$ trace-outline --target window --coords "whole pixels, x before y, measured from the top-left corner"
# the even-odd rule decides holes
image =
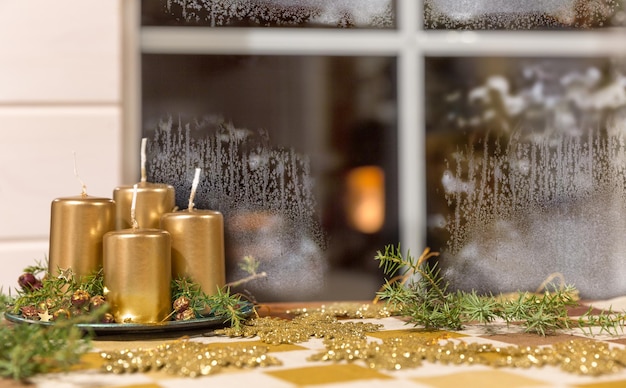
[[[488,1],[467,3],[434,0],[425,2],[425,35],[433,37],[424,54],[425,128],[426,140],[428,244],[443,252],[440,261],[443,272],[453,288],[489,292],[536,291],[547,280],[559,287],[564,282],[575,285],[584,298],[605,298],[624,294],[625,273],[620,262],[625,252],[619,236],[626,231],[622,221],[624,192],[623,143],[626,126],[626,47],[620,42],[626,37],[624,4],[616,1],[528,1],[523,3]]]
[[[268,246],[266,235],[280,236],[285,224],[259,212],[239,226],[251,228],[246,234],[231,233],[231,239],[241,239],[230,247],[252,247],[249,253],[233,251],[232,256],[255,253],[280,257],[269,271],[281,272],[280,285],[250,286],[254,294],[274,300],[311,298],[368,299],[383,281],[372,256],[385,245],[401,243],[403,249],[418,255],[426,245],[445,250],[450,238],[439,228],[448,211],[445,198],[446,165],[459,147],[466,147],[480,132],[468,124],[476,107],[464,104],[468,94],[491,81],[494,88],[509,87],[510,96],[533,85],[520,83],[532,68],[538,71],[547,65],[545,76],[557,81],[569,73],[599,70],[604,83],[617,74],[614,66],[624,54],[625,20],[623,3],[612,0],[531,1],[520,4],[500,1],[386,0],[283,1],[279,0],[216,0],[211,2],[177,1],[142,1],[141,54],[142,130],[149,138],[157,128],[189,130],[197,139],[203,131],[228,131],[246,135],[244,150],[261,149],[265,151],[292,150],[297,160],[306,162],[322,230],[327,232],[321,251],[310,251],[300,243],[298,249],[325,258],[311,268],[294,259],[296,237],[275,247]],[[476,281],[487,286],[493,281],[487,276]],[[258,229],[263,224],[275,230]]]

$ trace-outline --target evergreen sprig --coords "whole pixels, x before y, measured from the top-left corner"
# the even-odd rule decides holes
[[[48,274],[41,279],[41,285],[39,288],[17,291],[17,296],[12,303],[12,314],[19,314],[22,307],[27,306],[41,306],[50,311],[56,311],[60,309],[68,309],[72,306],[71,297],[77,291],[86,291],[90,296],[103,295],[103,275],[101,270],[81,278],[80,281],[76,280],[71,271],[72,270],[61,271],[59,276],[52,276]],[[39,266],[30,266],[25,268],[24,273],[31,273],[35,275],[47,269]]]
[[[193,309],[197,317],[201,316],[208,306],[208,297],[202,290],[199,284],[194,282],[188,277],[181,277],[177,279],[173,279],[171,287],[172,291],[172,300],[175,301],[182,297],[186,297],[189,301],[189,308]]]
[[[172,300],[176,300],[182,297],[186,297],[189,301],[189,308],[193,309],[196,317],[206,316],[207,315],[224,317],[225,322],[230,323],[231,326],[238,328],[245,317],[242,310],[243,304],[240,294],[231,294],[229,286],[221,288],[217,286],[215,294],[207,294],[201,289],[200,285],[194,282],[190,278],[182,277],[172,281]]]
[[[195,317],[200,317],[208,315],[224,317],[225,322],[230,324],[233,328],[238,329],[242,323],[246,318],[243,308],[245,304],[240,294],[232,294],[230,288],[267,276],[266,272],[257,272],[261,263],[252,256],[248,255],[243,257],[239,265],[241,269],[248,273],[248,276],[227,284],[222,287],[216,287],[215,293],[207,293],[203,291],[200,285],[188,277],[181,277],[177,279],[173,279],[171,287],[172,291],[172,300],[175,301],[181,298],[186,298],[189,303],[189,308],[193,310]],[[172,311],[173,316],[177,311]]]
[[[59,321],[53,325],[21,324],[11,324],[4,320],[0,324],[0,377],[22,381],[36,374],[54,371],[63,371],[79,362],[82,355],[91,349],[91,334],[81,330],[74,324],[88,321],[92,318],[80,317],[79,318]],[[4,314],[13,303],[13,298],[1,293],[0,314]],[[102,312],[94,312],[93,315],[98,315]]]
[[[240,328],[242,323],[246,318],[242,310],[243,303],[239,294],[231,294],[229,286],[222,289],[218,289],[217,293],[209,296],[208,301],[209,305],[213,307],[213,311],[216,315],[225,317],[226,321],[230,323],[230,326],[237,330]]]
[[[428,259],[437,255],[426,249],[418,259],[411,256],[409,251],[405,257],[399,247],[387,246],[383,252],[379,251],[375,258],[387,277],[391,277],[377,294],[377,298],[384,300],[401,315],[409,317],[414,324],[423,326],[428,329],[441,329],[460,330],[469,323],[487,324],[499,318],[507,323],[519,322],[527,332],[536,333],[544,336],[562,329],[578,328],[592,334],[592,327],[599,327],[601,333],[618,334],[626,322],[626,314],[609,310],[594,315],[591,308],[576,321],[568,316],[568,309],[579,306],[576,289],[572,286],[558,287],[548,287],[543,294],[520,292],[513,298],[505,298],[500,295],[480,295],[474,291],[468,292],[462,291],[448,292],[448,284],[441,275],[437,263],[431,264]]]

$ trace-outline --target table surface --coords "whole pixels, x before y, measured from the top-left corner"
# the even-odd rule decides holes
[[[386,370],[368,367],[362,359],[349,362],[313,361],[309,358],[326,350],[322,338],[312,338],[298,343],[274,345],[264,343],[257,338],[236,338],[180,332],[171,335],[98,337],[93,341],[94,349],[84,357],[84,362],[69,372],[40,375],[30,380],[30,386],[50,388],[95,387],[148,387],[152,388],[182,386],[189,388],[212,386],[245,386],[286,388],[308,386],[319,388],[340,387],[374,387],[385,386],[422,388],[506,386],[510,388],[528,387],[626,387],[626,369],[599,376],[588,376],[565,372],[557,366],[532,367],[528,368],[496,367],[481,365],[447,365],[424,361],[421,366],[394,370]],[[168,343],[180,343],[180,336],[188,334],[187,342],[206,344],[215,349],[245,345],[267,347],[267,355],[279,361],[281,365],[250,368],[228,367],[210,375],[193,378],[174,375],[159,371],[113,374],[102,370],[104,362],[100,352],[111,353],[124,349],[133,350],[153,349]],[[496,347],[517,346],[547,346],[572,340],[585,338],[617,348],[626,348],[626,334],[612,335],[598,334],[591,337],[576,329],[544,337],[526,333],[519,327],[496,323],[488,325],[467,325],[464,330],[455,332],[428,332],[409,324],[405,320],[394,317],[368,319],[347,319],[339,322],[361,322],[381,324],[383,330],[367,333],[367,342],[376,342],[386,338],[435,338],[439,341],[490,344]],[[331,305],[338,302],[318,303],[274,303],[259,308],[259,315],[291,319],[290,310],[306,307],[313,309],[322,305]],[[602,309],[612,307],[614,311],[626,311],[626,297],[612,300],[592,303],[594,307]],[[22,386],[9,380],[0,380],[0,387]],[[355,306],[361,302],[350,302]]]

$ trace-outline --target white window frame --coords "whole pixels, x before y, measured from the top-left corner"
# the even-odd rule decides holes
[[[396,30],[228,28],[140,27],[140,2],[125,2],[125,76],[124,96],[127,128],[124,148],[126,176],[139,169],[135,159],[141,125],[140,70],[140,53],[163,54],[229,54],[264,55],[388,55],[397,57],[398,103],[399,228],[403,251],[409,249],[415,253],[421,252],[425,246],[426,226],[426,194],[424,106],[424,58],[431,56],[602,56],[625,55],[626,28],[594,30],[558,31],[482,31],[422,30],[422,0],[397,0],[397,26]]]

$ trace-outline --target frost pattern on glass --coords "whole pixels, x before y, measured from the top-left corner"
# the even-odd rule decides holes
[[[473,90],[468,98],[486,95],[484,90],[497,84],[501,86],[499,100],[491,103],[507,106],[506,114],[525,118],[519,126],[501,131],[496,135],[487,134],[478,145],[459,149],[450,160],[442,179],[446,199],[451,211],[447,218],[446,228],[449,233],[448,247],[443,254],[444,271],[454,288],[494,292],[510,292],[522,289],[533,291],[552,273],[562,273],[566,281],[578,287],[585,298],[602,298],[623,295],[626,291],[626,267],[623,263],[626,258],[626,96],[626,75],[615,71],[605,80],[597,69],[591,68],[586,71],[566,74],[556,81],[566,90],[560,95],[547,93],[548,85],[541,83],[534,86],[544,92],[525,90],[515,95],[508,92],[507,80],[494,76],[484,85]],[[543,120],[523,125],[539,114],[544,115]],[[545,127],[531,127],[541,121]]]
[[[326,266],[323,255],[325,240],[316,215],[316,202],[312,192],[313,185],[308,159],[291,149],[279,149],[271,147],[267,133],[238,128],[217,118],[208,118],[193,122],[175,122],[171,117],[161,120],[148,142],[147,176],[149,181],[171,184],[175,187],[177,208],[187,209],[195,167],[203,168],[194,203],[196,208],[220,211],[224,216],[228,279],[237,280],[247,275],[235,264],[248,254],[261,262],[260,270],[269,273],[267,279],[245,285],[257,297],[288,299],[306,299],[314,297],[321,289]]]
[[[167,0],[167,11],[174,15],[180,13],[181,18],[187,22],[198,23],[205,23],[211,26],[225,26],[235,24],[242,21],[261,26],[294,26],[313,25],[348,28],[357,27],[391,28],[394,24],[394,17],[392,0],[335,0],[329,1],[305,0]]]
[[[503,29],[569,28],[583,29],[610,26],[626,26],[626,17],[623,0],[529,0],[523,1],[497,0],[424,0],[424,25],[426,29],[475,29],[480,30]]]

